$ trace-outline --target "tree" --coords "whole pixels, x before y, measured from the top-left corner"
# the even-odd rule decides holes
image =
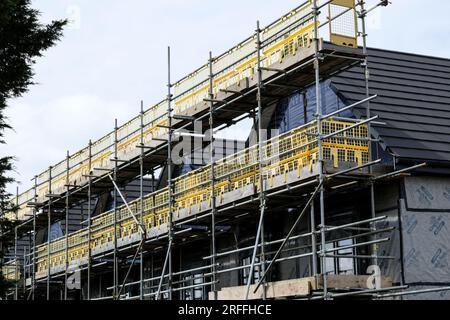
[[[0,144],[6,143],[4,136],[5,130],[10,129],[12,125],[8,123],[4,113],[7,106],[8,99],[19,97],[26,93],[30,85],[34,84],[32,79],[34,75],[33,68],[37,58],[42,56],[43,52],[54,45],[62,36],[63,27],[67,24],[67,20],[56,20],[47,25],[39,23],[40,12],[31,7],[31,0],[0,0]],[[7,175],[13,168],[14,156],[1,156],[0,161],[0,267],[3,260],[2,255],[10,243],[11,239],[3,234],[14,227],[14,223],[4,218],[3,214],[10,208],[9,200],[11,196],[7,191],[7,185],[14,180]],[[10,284],[5,280],[0,271],[0,298],[2,297]]]

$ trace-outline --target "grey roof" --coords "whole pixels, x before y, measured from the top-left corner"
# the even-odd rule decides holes
[[[389,151],[404,160],[424,160],[450,163],[450,59],[439,58],[377,49],[369,49],[370,87],[370,95],[377,94],[378,98],[371,103],[371,116],[380,115],[380,121],[387,123],[387,126],[374,126],[375,131]],[[332,79],[335,90],[346,102],[351,103],[359,101],[365,98],[365,85],[362,68],[358,66],[341,73]],[[365,115],[365,105],[354,110],[356,116]]]

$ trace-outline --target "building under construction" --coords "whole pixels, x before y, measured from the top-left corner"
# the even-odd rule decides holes
[[[2,269],[5,278],[15,281],[7,299],[33,300],[139,300],[320,299],[356,298],[373,299],[450,299],[450,229],[450,60],[367,48],[366,18],[375,8],[388,6],[388,1],[380,1],[369,9],[363,0],[309,0],[266,27],[256,25],[256,31],[247,39],[220,56],[210,55],[206,64],[176,83],[171,80],[170,48],[168,57],[167,97],[147,110],[142,103],[139,116],[119,127],[117,120],[113,131],[34,177],[34,187],[11,199],[11,211],[1,213],[17,224],[0,236],[7,250]],[[218,133],[250,119],[253,127],[247,140],[240,142],[217,139]]]

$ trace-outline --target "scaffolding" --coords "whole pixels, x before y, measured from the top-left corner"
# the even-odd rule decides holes
[[[84,299],[93,300],[91,279],[94,272],[112,263],[112,280],[107,292],[94,299],[172,299],[185,289],[210,288],[210,299],[220,299],[218,276],[238,270],[247,270],[246,286],[237,290],[239,299],[273,298],[266,288],[275,286],[267,279],[274,265],[280,262],[308,258],[311,263],[310,277],[305,282],[311,290],[305,293],[306,299],[329,299],[359,295],[381,298],[408,294],[403,286],[376,289],[358,288],[349,292],[333,292],[335,279],[325,271],[327,259],[371,259],[376,266],[379,260],[393,258],[377,255],[377,245],[390,241],[389,237],[377,237],[392,232],[392,228],[376,229],[376,223],[387,218],[375,216],[375,184],[427,165],[423,164],[402,170],[375,174],[373,168],[382,161],[373,159],[371,127],[378,117],[371,117],[370,102],[378,97],[370,95],[368,77],[366,15],[377,7],[388,5],[386,0],[367,10],[364,1],[331,0],[323,1],[311,0],[304,3],[267,27],[261,29],[258,21],[255,34],[224,54],[214,58],[210,51],[207,64],[174,84],[171,79],[171,52],[168,48],[167,98],[145,112],[142,101],[139,116],[119,128],[117,120],[111,133],[80,151],[34,178],[34,188],[16,196],[17,215],[8,217],[21,222],[14,230],[14,258],[4,266],[3,273],[11,280],[23,280],[23,299],[35,299],[37,289],[45,283],[47,300],[51,300],[53,287],[63,287],[62,299],[69,299],[69,279],[74,272],[86,272]],[[316,88],[315,119],[307,124],[265,141],[263,133],[263,112],[266,106],[311,84]],[[366,99],[329,114],[323,114],[320,82],[358,64],[365,70]],[[371,218],[338,226],[327,226],[325,200],[327,191],[337,192],[369,185]],[[209,145],[209,164],[174,179],[172,155],[175,137],[187,130],[187,136],[194,136],[194,122],[208,120],[202,126]],[[231,156],[216,160],[214,152],[215,133],[249,117],[253,117],[257,134],[257,143]],[[258,212],[259,216],[254,245],[218,253],[216,239],[223,221],[238,220]],[[266,238],[265,222],[270,202],[282,196],[292,196],[300,212],[286,236],[275,240]],[[208,264],[195,268],[174,270],[174,251],[185,236],[193,242],[205,236],[210,243],[210,254],[202,259]],[[37,229],[46,225],[49,235],[53,221],[64,220],[65,235],[37,246]],[[168,186],[144,195],[144,176],[154,176],[157,170],[166,170]],[[113,209],[92,217],[92,201],[105,190],[112,190]],[[80,230],[69,233],[71,207],[87,204],[88,215]],[[218,258],[240,252],[251,252],[251,260],[247,265],[226,267],[218,262]],[[120,187],[135,178],[139,178],[139,198],[129,202]],[[310,243],[302,248],[308,252],[284,257],[280,255],[299,248],[287,248],[290,240],[310,238]],[[366,105],[366,119],[360,120],[339,117],[344,112],[361,105]],[[359,234],[341,239],[329,239],[332,232],[350,228],[366,231]],[[29,234],[28,249],[19,258],[17,248],[19,234]],[[329,249],[330,242],[352,238],[363,239],[355,244]],[[183,277],[198,271],[205,272],[200,282],[191,284]],[[163,258],[160,274],[154,275],[154,253],[160,253]],[[297,227],[309,216],[310,231],[296,235]],[[200,234],[191,227],[193,222],[206,224],[207,234]],[[139,281],[127,281],[137,262],[139,266]],[[145,278],[144,263],[151,257],[152,277]],[[319,36],[325,26],[329,27],[330,43]],[[371,248],[370,255],[356,255],[355,248]],[[138,288],[138,295],[124,294],[125,289]],[[318,20],[327,7],[328,15],[322,23]],[[14,291],[14,299],[20,299],[18,283]],[[263,274],[259,279],[253,279],[256,268]],[[359,36],[363,41],[362,49],[357,46]],[[319,212],[320,222],[316,223],[315,212]],[[280,244],[275,252],[270,251],[273,246]],[[340,254],[351,249],[352,255]],[[121,269],[127,270],[121,278]],[[358,31],[359,18],[362,32]]]

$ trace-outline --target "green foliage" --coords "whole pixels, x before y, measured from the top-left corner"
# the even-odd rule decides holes
[[[4,138],[5,130],[10,129],[12,125],[8,123],[4,113],[7,106],[7,99],[19,97],[27,91],[30,85],[34,84],[32,79],[34,75],[33,67],[37,58],[41,57],[44,51],[51,47],[61,38],[63,29],[68,20],[53,21],[47,25],[39,23],[40,13],[31,7],[31,0],[0,0],[0,144],[5,144]],[[2,235],[7,231],[14,227],[15,223],[8,221],[1,216],[10,206],[9,199],[11,195],[6,190],[8,184],[14,181],[7,175],[13,168],[14,157],[9,156],[0,157],[0,263],[2,259],[2,253],[11,241],[10,237]],[[5,280],[0,274],[0,298],[11,284]]]

